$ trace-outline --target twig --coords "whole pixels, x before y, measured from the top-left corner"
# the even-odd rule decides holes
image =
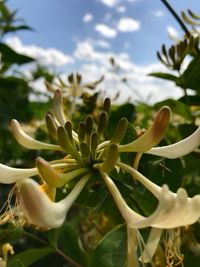
[[[180,26],[186,34],[188,36],[186,37],[191,37],[190,31],[189,31],[181,19],[175,11],[167,1],[168,0],[160,0],[166,7],[174,17],[179,24]]]
[[[52,248],[58,255],[62,257],[65,261],[69,263],[75,267],[83,267],[80,265],[65,254],[60,249],[53,246],[43,239],[29,232],[25,231],[23,231],[23,234],[28,237],[29,237],[34,240],[37,241],[42,244],[46,246],[48,246]]]

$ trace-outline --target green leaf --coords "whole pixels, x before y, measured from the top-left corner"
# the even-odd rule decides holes
[[[126,230],[124,225],[118,227],[104,236],[98,244],[92,255],[89,267],[95,267],[99,266],[104,267],[124,267],[125,265],[126,253]]]
[[[20,54],[16,52],[8,46],[2,43],[0,43],[0,50],[1,58],[4,64],[8,64],[10,65],[15,63],[20,65],[34,61],[34,59],[30,57]]]
[[[189,88],[198,91],[200,90],[200,55],[198,54],[190,63],[187,68],[182,75],[181,78],[183,80],[183,84],[184,82],[186,88]]]
[[[149,76],[151,76],[167,80],[175,82],[177,84],[179,80],[179,77],[176,76],[168,73],[154,72],[152,73],[150,73]]]
[[[199,106],[200,104],[200,95],[187,95],[189,96],[184,96],[179,99],[178,101],[179,101],[187,105],[194,106],[192,105],[196,106]]]
[[[59,232],[58,243],[59,248],[68,256],[76,262],[80,264],[82,267],[87,266],[87,258],[85,253],[82,248],[81,248],[79,239],[77,234],[74,230],[71,224],[67,223],[65,223],[62,227]]]
[[[20,266],[15,264],[21,264],[21,266],[27,267],[34,263],[35,262],[51,253],[55,252],[54,251],[52,248],[48,247],[42,247],[44,248],[33,249],[29,249],[17,254],[9,259],[7,267]]]

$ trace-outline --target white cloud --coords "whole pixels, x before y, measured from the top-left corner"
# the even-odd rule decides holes
[[[176,29],[172,26],[168,26],[167,28],[167,32],[169,37],[170,38],[174,40],[177,40],[179,38],[179,34]]]
[[[118,31],[125,32],[129,32],[136,31],[140,29],[140,22],[131,18],[127,17],[125,17],[121,18],[118,22],[117,27]]]
[[[67,55],[60,51],[54,48],[42,48],[35,45],[24,45],[18,37],[9,37],[11,38],[7,38],[6,43],[13,49],[17,52],[31,57],[37,60],[41,65],[48,66],[59,67],[64,66],[68,64],[74,63],[74,59],[71,56]]]
[[[155,11],[151,13],[156,17],[162,17],[164,15],[163,11],[159,10]]]
[[[116,4],[118,3],[118,0],[100,0],[101,3],[109,7],[113,7],[117,5]]]
[[[125,101],[129,98],[131,98],[133,102],[138,101],[142,101],[148,103],[154,103],[165,99],[168,97],[177,98],[181,96],[182,94],[181,90],[176,87],[172,82],[163,81],[163,80],[148,76],[147,75],[152,72],[162,72],[166,71],[165,67],[159,63],[151,64],[146,64],[142,66],[132,62],[128,54],[126,53],[121,53],[117,54],[112,52],[100,52],[96,50],[92,44],[85,41],[77,44],[74,55],[81,65],[79,70],[83,75],[84,78],[89,81],[91,78],[98,78],[102,75],[106,75],[104,81],[100,84],[100,88],[103,90],[105,95],[114,96],[117,92],[121,92],[119,102]],[[117,66],[120,66],[120,72],[114,72],[109,61],[110,57],[114,58]],[[127,79],[127,83],[121,82],[124,77]]]
[[[83,22],[86,23],[87,23],[93,20],[93,15],[90,13],[86,13],[83,17]]]
[[[95,26],[95,30],[101,34],[103,36],[108,38],[112,38],[116,37],[117,33],[118,32],[114,29],[104,24],[96,24]]]
[[[126,12],[126,7],[121,5],[116,7],[117,12],[122,13]]]

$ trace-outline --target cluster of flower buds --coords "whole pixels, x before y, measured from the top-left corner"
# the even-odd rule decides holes
[[[128,231],[128,252],[133,246],[133,242],[135,234],[140,228],[152,227],[152,231],[150,234],[147,244],[141,256],[142,261],[146,262],[150,261],[155,251],[161,237],[162,229],[171,229],[186,225],[192,224],[198,220],[200,216],[200,196],[189,198],[185,190],[181,187],[176,193],[172,193],[165,184],[161,188],[152,182],[140,173],[135,166],[130,166],[121,161],[120,152],[135,152],[139,159],[143,153],[155,155],[167,158],[176,158],[181,157],[195,150],[200,144],[200,127],[190,136],[174,144],[161,147],[156,147],[160,142],[166,133],[170,121],[171,113],[170,108],[166,107],[161,108],[157,113],[152,124],[146,131],[146,132],[128,144],[121,145],[120,143],[126,132],[127,126],[127,122],[126,118],[121,118],[116,126],[113,136],[110,140],[105,140],[103,133],[107,126],[110,110],[110,100],[106,99],[99,117],[98,122],[94,122],[93,116],[88,115],[85,120],[79,124],[77,132],[74,131],[72,123],[68,120],[63,111],[63,99],[60,91],[56,90],[54,95],[52,111],[46,115],[46,123],[49,133],[57,144],[49,144],[38,141],[34,139],[25,133],[20,125],[16,120],[12,120],[11,125],[11,129],[16,140],[23,146],[30,149],[47,149],[61,151],[64,156],[60,159],[48,162],[42,158],[36,158],[36,167],[29,169],[21,169],[13,168],[0,164],[0,183],[16,183],[17,191],[17,200],[18,206],[12,212],[16,211],[29,223],[46,229],[59,227],[63,224],[67,213],[91,177],[98,176],[107,187],[127,225]],[[149,217],[145,217],[131,209],[124,200],[119,190],[109,175],[114,167],[117,171],[121,169],[129,174],[138,181],[158,199],[158,207]],[[71,180],[75,180],[75,184],[70,193],[60,201],[56,202],[56,192],[57,188],[64,188]],[[134,266],[137,257],[133,257],[134,253],[128,253],[128,267]],[[36,182],[32,177],[39,175],[41,182]],[[134,249],[137,248],[137,242],[134,242]],[[175,217],[179,211],[179,218]],[[6,217],[4,213],[2,220]]]

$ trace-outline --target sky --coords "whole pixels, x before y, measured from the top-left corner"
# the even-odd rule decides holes
[[[156,57],[156,51],[159,50],[163,43],[169,45],[173,43],[168,36],[172,35],[180,39],[183,33],[175,20],[161,2],[160,0],[42,0],[10,0],[7,2],[10,9],[18,9],[18,17],[23,18],[27,24],[33,28],[33,31],[21,31],[16,34],[7,36],[6,40],[7,44],[17,51],[34,57],[38,59],[40,63],[46,66],[51,70],[60,73],[63,77],[74,71],[78,71],[84,76],[87,81],[92,81],[106,73],[106,78],[103,86],[106,92],[113,92],[119,89],[124,100],[129,97],[133,100],[146,101],[150,101],[154,102],[169,97],[177,97],[181,96],[181,90],[174,88],[172,83],[163,81],[147,76],[147,74],[153,71],[165,71],[164,67],[159,63]],[[192,9],[195,13],[200,14],[200,5],[197,0],[168,0],[179,14],[181,10]],[[110,57],[115,58],[116,62],[120,67],[121,73],[114,73],[109,62]],[[123,77],[127,78],[129,82],[126,86],[118,81]],[[39,80],[35,87],[43,87],[42,82]]]

